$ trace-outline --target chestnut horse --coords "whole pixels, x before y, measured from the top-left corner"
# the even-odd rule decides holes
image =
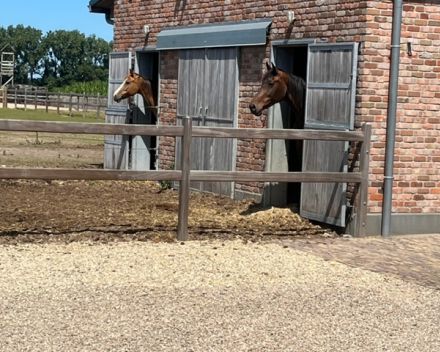
[[[287,101],[293,110],[295,121],[293,125],[296,128],[304,128],[304,108],[306,85],[304,79],[288,73],[272,64],[271,67],[266,61],[267,73],[263,76],[261,88],[251,101],[249,107],[252,113],[257,116],[261,115],[263,110],[268,108],[282,101]]]
[[[286,101],[290,106],[292,110],[294,120],[292,125],[294,129],[304,129],[304,110],[305,104],[306,84],[304,80],[277,67],[272,63],[272,66],[266,62],[267,72],[263,77],[261,87],[255,96],[251,100],[249,107],[252,113],[257,116],[261,115],[263,110],[283,101]],[[302,166],[303,140],[296,140],[294,143],[294,152],[287,155],[289,171],[301,171]],[[288,186],[289,200],[299,201],[301,190],[300,183],[292,183]]]
[[[157,107],[155,106],[155,102],[153,94],[151,82],[149,79],[142,76],[130,69],[129,74],[125,77],[123,82],[119,88],[114,93],[113,97],[116,102],[119,102],[123,99],[133,96],[138,93],[143,97],[145,106],[146,108],[150,108],[156,118],[157,118]]]

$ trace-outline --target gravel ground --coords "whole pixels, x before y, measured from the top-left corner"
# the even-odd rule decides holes
[[[184,243],[133,242],[83,243],[85,242],[3,245],[0,249],[0,351],[333,351],[440,351],[440,291],[386,275],[348,266],[274,243],[244,243],[240,241],[192,241]]]

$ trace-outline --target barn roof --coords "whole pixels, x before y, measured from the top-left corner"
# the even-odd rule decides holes
[[[113,18],[114,0],[90,0],[89,3],[89,11],[95,13],[103,13],[105,14],[106,20],[109,24],[113,24]]]

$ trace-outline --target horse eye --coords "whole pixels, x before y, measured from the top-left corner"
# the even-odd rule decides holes
[[[272,86],[276,83],[272,81],[270,82],[268,82],[269,87],[270,86]]]

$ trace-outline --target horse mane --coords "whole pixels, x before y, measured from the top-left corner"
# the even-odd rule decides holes
[[[299,128],[303,128],[304,122],[304,114],[305,100],[306,84],[304,80],[300,77],[293,74],[289,73],[284,70],[277,67],[276,70],[282,72],[288,76],[287,85],[287,92],[284,100],[288,101],[293,108],[296,119],[300,124]],[[267,72],[263,77],[263,81],[268,80],[269,76],[273,74],[273,68]]]
[[[147,92],[153,96],[152,91],[152,86],[151,81],[150,79],[143,76],[139,75],[143,80],[142,85],[146,88]]]
[[[144,103],[146,103],[145,107],[149,107],[154,115],[157,119],[157,109],[156,102],[154,99],[152,84],[150,79],[139,74],[137,74],[142,80],[141,87],[141,91],[143,88],[146,92],[141,92],[141,96],[142,95],[144,99]],[[151,97],[152,102],[148,102],[146,97],[148,96]]]

